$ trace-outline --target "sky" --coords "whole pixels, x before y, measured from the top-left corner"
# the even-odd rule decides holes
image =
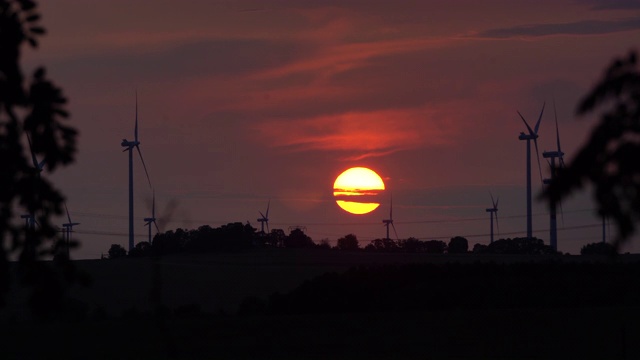
[[[79,152],[75,164],[45,175],[63,191],[73,221],[81,223],[73,235],[82,245],[71,253],[75,259],[98,258],[113,244],[128,245],[128,156],[119,145],[123,138],[132,140],[137,92],[140,145],[156,195],[156,212],[161,230],[215,226],[240,221],[259,228],[258,218],[270,200],[270,229],[302,226],[315,242],[355,233],[363,246],[386,235],[382,220],[389,217],[389,204],[385,201],[374,213],[352,216],[336,206],[331,189],[340,172],[355,166],[369,167],[379,173],[393,197],[393,219],[399,238],[448,240],[454,236],[465,236],[471,245],[489,242],[490,193],[499,198],[499,238],[526,235],[525,142],[517,139],[525,127],[517,111],[533,126],[545,101],[538,142],[540,152],[555,149],[554,102],[565,160],[568,164],[597,122],[597,114],[578,118],[574,112],[579,101],[595,85],[613,59],[638,48],[640,36],[640,1],[583,0],[501,1],[156,1],[95,1],[61,0],[40,3],[46,33],[37,50],[25,49],[22,62],[27,70],[43,65],[69,99],[70,123],[79,130]],[[597,217],[589,188],[562,203],[563,215],[559,221],[558,249],[576,254],[583,245],[601,240],[601,220]],[[149,216],[152,194],[138,157],[134,159],[136,242],[148,240],[143,218]],[[549,216],[545,203],[534,200],[533,234],[548,243]],[[532,174],[534,198],[543,189],[534,156]],[[640,249],[637,239],[624,250],[634,252]],[[543,177],[548,177],[548,166],[542,161]]]

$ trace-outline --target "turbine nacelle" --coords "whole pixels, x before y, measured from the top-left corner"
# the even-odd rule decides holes
[[[526,134],[523,132],[521,132],[519,136],[519,140],[535,140],[539,137],[538,134]]]
[[[564,152],[560,151],[545,151],[541,154],[543,154],[543,158],[561,158],[564,156]]]

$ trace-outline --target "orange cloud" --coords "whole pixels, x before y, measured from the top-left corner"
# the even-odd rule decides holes
[[[447,122],[437,118],[434,111],[430,111],[426,109],[395,109],[369,112],[352,112],[323,116],[300,120],[268,120],[254,126],[257,133],[258,139],[262,139],[268,146],[286,148],[292,151],[323,150],[343,151],[352,153],[350,159],[356,158],[361,159],[374,156],[380,156],[407,149],[428,146],[436,146],[448,143],[447,137],[451,130]]]

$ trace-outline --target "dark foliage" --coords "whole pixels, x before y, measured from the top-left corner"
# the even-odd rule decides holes
[[[599,124],[593,129],[589,139],[566,168],[559,169],[557,177],[541,196],[555,203],[588,184],[593,185],[594,195],[600,215],[613,219],[618,230],[615,246],[631,237],[636,228],[635,224],[640,218],[640,140],[640,73],[638,69],[636,52],[631,52],[627,57],[617,59],[608,67],[599,83],[582,100],[577,109],[577,115],[583,115],[593,112],[600,108],[605,109],[601,116]]]
[[[611,256],[617,254],[617,250],[615,246],[609,243],[597,242],[598,243],[593,243],[585,245],[581,249],[581,255],[607,255]]]
[[[468,242],[466,238],[458,236],[451,238],[449,243],[448,246],[448,253],[454,254],[467,253],[468,251]]]
[[[359,244],[356,235],[352,234],[345,235],[347,236],[342,237],[337,240],[337,248],[340,250],[352,251],[359,250]]]
[[[39,25],[40,17],[36,2],[27,0],[0,0],[0,157],[2,164],[0,175],[0,296],[2,300],[8,288],[8,258],[13,255],[19,259],[20,280],[34,289],[30,301],[36,314],[44,316],[52,312],[56,304],[62,303],[66,285],[75,280],[77,275],[70,264],[65,246],[56,229],[50,222],[51,215],[62,214],[63,196],[41,172],[50,173],[75,161],[77,130],[62,123],[69,116],[65,109],[66,99],[59,88],[49,80],[43,67],[37,68],[32,75],[25,77],[20,65],[20,56],[23,45],[37,46],[39,37],[46,31]],[[36,222],[24,227],[19,215],[14,210],[21,206]],[[42,256],[55,256],[55,260],[48,265],[40,261]]]
[[[284,240],[284,247],[291,248],[312,248],[316,246],[312,239],[308,236],[300,229],[293,229],[290,233]]]
[[[536,238],[516,238],[512,239],[500,239],[495,241],[487,246],[484,252],[486,253],[501,254],[513,254],[511,255],[519,254],[521,255],[552,254],[558,253],[548,245],[544,244],[543,240]]]
[[[399,250],[398,243],[392,239],[388,239],[376,239],[372,240],[370,244],[368,244],[365,248],[366,251],[387,252],[393,252]]]
[[[443,241],[437,240],[429,240],[425,242],[425,249],[427,253],[441,254],[444,253],[447,248],[447,244]]]
[[[179,229],[156,234],[151,245],[147,246],[146,242],[138,243],[129,256],[136,257],[154,255],[172,254],[184,252],[189,253],[214,252],[232,252],[243,251],[262,246],[273,246],[295,248],[315,248],[319,247],[300,229],[293,229],[288,236],[284,236],[284,231],[280,229],[273,229],[271,233],[266,235],[259,232],[248,224],[234,222],[215,228],[205,225],[193,230]]]
[[[108,251],[108,258],[111,259],[115,259],[125,257],[127,254],[126,250],[121,245],[117,244],[112,244]]]

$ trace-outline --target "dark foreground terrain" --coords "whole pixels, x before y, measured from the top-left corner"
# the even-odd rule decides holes
[[[185,256],[157,259],[125,259],[113,261],[80,261],[76,264],[94,280],[90,287],[73,289],[72,294],[75,310],[64,319],[33,321],[23,309],[24,293],[18,289],[12,294],[10,305],[2,311],[0,342],[3,359],[53,358],[151,359],[184,358],[248,359],[402,359],[457,358],[566,358],[635,359],[640,354],[640,264],[635,257],[591,258],[572,256],[538,257],[401,254],[378,254],[305,251],[279,251],[236,254]],[[160,284],[160,296],[150,296],[153,283]]]

